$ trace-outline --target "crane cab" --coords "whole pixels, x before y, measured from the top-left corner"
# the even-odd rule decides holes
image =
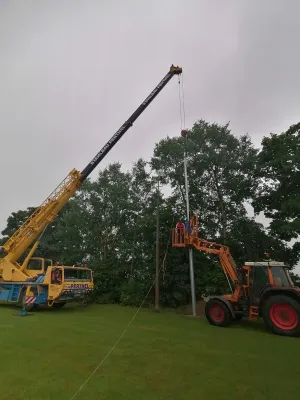
[[[29,276],[34,277],[41,274],[46,274],[48,268],[53,266],[53,263],[51,259],[49,259],[38,257],[32,257],[28,262],[27,266],[24,269]]]

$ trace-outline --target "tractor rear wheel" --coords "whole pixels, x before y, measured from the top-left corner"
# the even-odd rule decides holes
[[[300,303],[296,300],[287,295],[274,295],[267,299],[264,304],[262,310],[263,319],[266,326],[269,330],[275,334],[285,336],[300,336]]]
[[[210,324],[216,326],[222,327],[226,327],[230,325],[231,324],[233,319],[230,311],[226,304],[222,301],[221,300],[211,299],[206,304],[205,311],[206,317]]]

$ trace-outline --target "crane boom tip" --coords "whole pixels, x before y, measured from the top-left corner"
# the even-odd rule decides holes
[[[174,66],[173,63],[170,68],[170,72],[174,73],[172,74],[176,74],[178,75],[182,73],[182,68],[178,66]]]

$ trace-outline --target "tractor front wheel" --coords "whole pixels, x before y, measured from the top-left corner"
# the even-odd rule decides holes
[[[230,311],[226,304],[220,300],[212,299],[206,303],[205,311],[206,317],[210,324],[216,326],[222,327],[226,327],[230,325],[231,324],[233,319]]]
[[[285,336],[300,336],[300,303],[294,299],[289,296],[285,295],[274,295],[266,300],[263,306],[262,313],[264,322],[267,328],[268,329],[275,334]]]

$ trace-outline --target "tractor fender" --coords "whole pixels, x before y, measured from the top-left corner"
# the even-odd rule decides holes
[[[226,304],[233,318],[235,318],[235,312],[232,305],[230,301],[226,299],[222,296],[209,296],[208,300],[216,299],[221,301]]]
[[[272,287],[265,289],[262,294],[260,300],[259,308],[262,310],[264,303],[270,296],[275,295],[280,295],[280,294],[289,296],[300,303],[300,293],[296,288],[278,287]]]

